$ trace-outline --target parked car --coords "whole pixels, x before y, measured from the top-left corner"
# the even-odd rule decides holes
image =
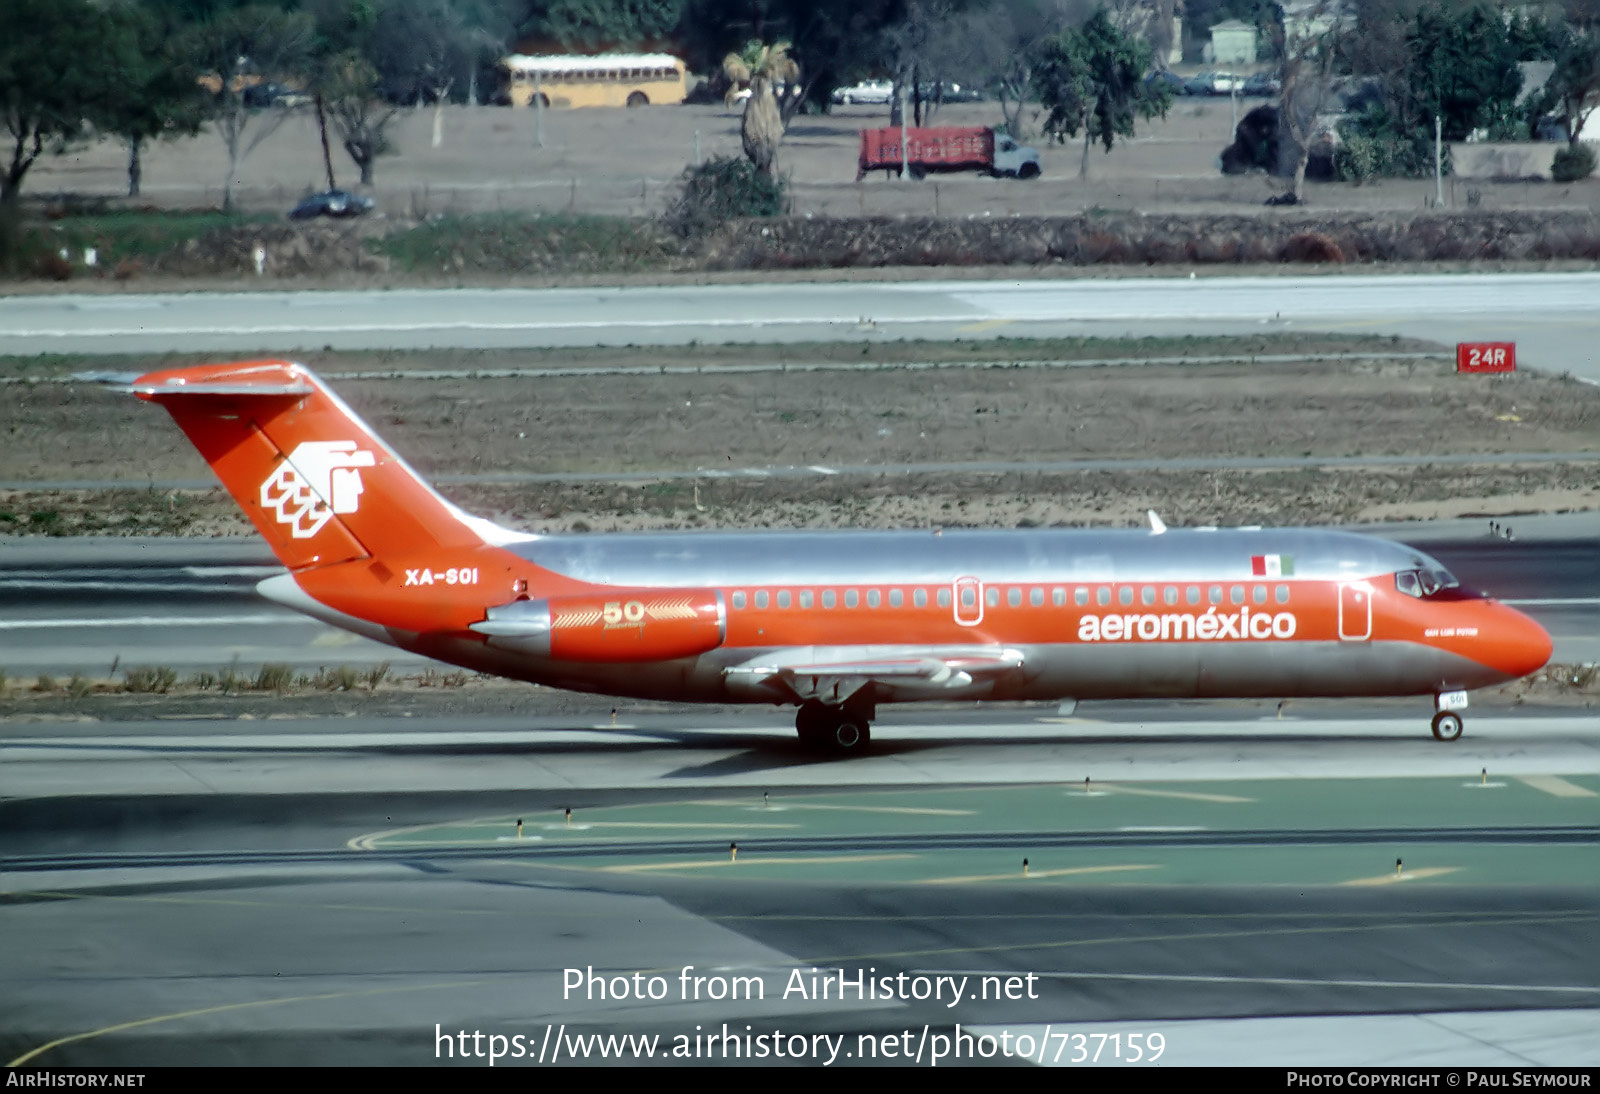
[[[1189,82],[1168,70],[1163,69],[1153,71],[1146,75],[1143,82],[1147,85],[1164,84],[1169,87],[1174,95],[1181,95],[1188,94],[1187,86]]]
[[[1227,95],[1242,87],[1243,78],[1231,73],[1210,71],[1200,73],[1186,83],[1187,94]]]
[[[868,80],[846,88],[835,89],[832,94],[832,101],[837,104],[888,104],[893,97],[894,89],[892,82],[885,80]]]
[[[277,107],[287,109],[309,104],[313,98],[303,92],[278,83],[262,82],[244,88],[241,96],[244,106],[255,109],[270,107]]]
[[[302,220],[322,216],[345,218],[360,216],[372,210],[375,204],[373,198],[338,189],[307,196],[288,213],[291,219]]]
[[[1276,96],[1280,94],[1282,89],[1281,81],[1276,75],[1266,72],[1259,72],[1246,79],[1240,90],[1241,94],[1249,96]]]

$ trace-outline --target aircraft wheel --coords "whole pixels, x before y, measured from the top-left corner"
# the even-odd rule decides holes
[[[826,743],[829,750],[837,754],[856,754],[864,751],[870,742],[870,727],[866,720],[840,710],[830,721],[828,736]]]
[[[1432,732],[1434,737],[1441,741],[1453,741],[1459,739],[1463,732],[1463,721],[1458,714],[1448,711],[1442,711],[1435,714],[1432,720]]]
[[[844,755],[857,753],[865,749],[870,740],[870,727],[867,720],[837,707],[833,707],[811,699],[801,705],[796,716],[796,727],[802,744],[816,751]]]

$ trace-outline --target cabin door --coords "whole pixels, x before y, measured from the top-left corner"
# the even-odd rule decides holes
[[[1370,638],[1372,621],[1370,588],[1365,582],[1341,584],[1339,592],[1339,635],[1342,641],[1362,641]]]
[[[982,622],[983,615],[983,590],[981,580],[973,577],[960,577],[954,583],[954,618],[957,623],[966,626],[972,626]]]

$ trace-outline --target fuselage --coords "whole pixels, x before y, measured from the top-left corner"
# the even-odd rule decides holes
[[[1512,608],[1456,587],[1422,588],[1395,575],[1444,573],[1436,561],[1401,544],[1350,533],[1284,529],[1172,530],[1163,532],[1070,530],[748,533],[549,536],[414,561],[386,559],[387,589],[369,587],[371,565],[359,561],[300,575],[297,595],[269,581],[263,591],[335,622],[452,663],[571,689],[685,701],[791,701],[795,673],[864,677],[878,703],[937,698],[1008,699],[1392,695],[1448,692],[1499,683],[1529,673],[1548,660],[1551,642],[1540,627]],[[953,671],[940,677],[872,668],[942,658]],[[484,624],[492,609],[518,625]]]

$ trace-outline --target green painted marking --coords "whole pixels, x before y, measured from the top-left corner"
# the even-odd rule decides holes
[[[1302,830],[1378,827],[1394,830],[1463,826],[1502,827],[1594,825],[1600,817],[1595,798],[1580,791],[1600,791],[1600,776],[1562,776],[1559,783],[1581,792],[1553,794],[1550,780],[1510,778],[1488,793],[1469,772],[1433,778],[1091,783],[1087,794],[1080,780],[1034,785],[852,791],[746,793],[724,797],[577,809],[569,826],[559,810],[523,813],[523,840],[573,847],[688,839],[714,844],[794,837],[840,838],[933,833]],[[692,866],[708,856],[564,859],[566,868],[620,867],[649,873],[878,882],[920,882],[938,878],[996,878],[970,884],[998,884],[1011,873],[1023,884],[1021,860],[1029,858],[1033,884],[1342,884],[1392,873],[1395,857],[1427,875],[1406,879],[1402,884],[1594,884],[1600,877],[1600,849],[1582,846],[1441,844],[1419,857],[1411,847],[1390,842],[1335,846],[1030,849],[1024,836],[1013,851],[920,852],[901,860],[841,848],[836,854],[760,852],[759,861]],[[358,848],[501,846],[517,840],[516,815],[370,832],[351,841]]]

